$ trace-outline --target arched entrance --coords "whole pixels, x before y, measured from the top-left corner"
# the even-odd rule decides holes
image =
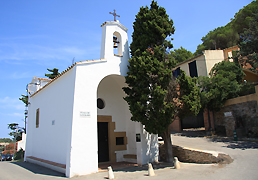
[[[122,75],[109,75],[102,79],[98,86],[97,95],[97,106],[98,138],[98,162],[114,162],[123,161],[123,154],[127,154],[128,130],[128,126],[131,123],[130,118],[130,114],[128,105],[123,98],[125,94],[122,88],[126,86],[125,79]]]

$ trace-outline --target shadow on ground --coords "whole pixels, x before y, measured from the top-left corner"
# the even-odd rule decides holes
[[[39,174],[51,176],[66,177],[65,176],[63,173],[58,173],[60,172],[54,171],[52,170],[38,165],[26,162],[10,162],[12,163],[19,166],[24,168],[36,174]]]
[[[243,149],[241,150],[250,149],[258,149],[258,142],[253,142],[247,138],[245,139],[247,140],[239,141],[234,141],[233,138],[226,137],[222,136],[215,136],[217,135],[212,136],[206,132],[204,128],[197,129],[191,128],[193,129],[185,129],[181,132],[171,132],[172,135],[177,136],[182,136],[194,138],[195,137],[206,137],[209,141],[214,142],[222,142],[226,144],[226,145],[222,147],[225,147],[233,149]]]
[[[207,134],[204,128],[200,128],[196,129],[192,128],[193,129],[184,129],[183,131],[179,132],[171,132],[172,135],[178,136],[193,137],[203,137],[207,136]]]
[[[35,174],[40,174],[50,176],[61,177],[65,177],[65,174],[49,169],[42,166],[41,166],[27,162],[11,162],[11,163],[21,167],[30,171]],[[111,165],[114,172],[118,172],[120,171],[127,172],[144,171],[148,171],[148,165],[137,166],[139,165],[132,163],[123,162],[119,163],[110,163],[112,164],[106,163],[107,167],[110,165]],[[154,170],[156,169],[173,168],[173,164],[164,162],[160,162],[156,163],[152,163],[153,168]],[[102,170],[107,170],[107,168],[103,168]]]
[[[114,172],[119,171],[128,172],[143,171],[148,171],[148,165],[146,164],[147,165],[137,166],[128,166],[124,167],[114,168],[113,169]],[[156,163],[152,163],[152,166],[154,170],[161,169],[170,168],[174,169],[174,167],[172,163],[160,162]]]
[[[209,141],[214,142],[222,142],[226,144],[226,145],[222,147],[225,147],[233,149],[243,149],[241,150],[250,149],[258,149],[258,142],[244,141],[234,141],[229,139],[221,138],[215,137],[217,138],[209,138]]]

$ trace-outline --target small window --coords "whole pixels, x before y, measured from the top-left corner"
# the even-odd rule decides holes
[[[124,137],[116,137],[116,145],[124,145]]]
[[[40,127],[39,126],[39,107],[36,111],[36,128]]]
[[[139,133],[137,134],[136,135],[136,142],[141,142],[141,137]]]
[[[97,106],[99,109],[103,109],[105,106],[105,105],[104,101],[100,98],[98,98],[97,101]]]
[[[174,77],[177,78],[178,78],[179,75],[180,77],[180,67],[177,68],[177,69],[172,72]]]

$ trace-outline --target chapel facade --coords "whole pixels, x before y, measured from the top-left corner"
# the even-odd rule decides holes
[[[158,161],[158,156],[159,152],[157,135],[152,135],[145,131],[143,125],[138,122],[134,122],[130,120],[131,116],[127,102],[122,98],[126,96],[121,88],[126,86],[125,79],[128,69],[129,51],[127,29],[118,21],[107,21],[101,25],[102,29],[102,36],[100,58],[101,59],[77,62],[67,69],[54,79],[48,82],[43,82],[41,78],[34,78],[28,90],[29,95],[28,117],[25,161],[38,164],[66,174],[67,177],[70,177],[98,172],[98,163],[103,162],[120,162],[125,161],[140,164],[145,164],[149,162]]]

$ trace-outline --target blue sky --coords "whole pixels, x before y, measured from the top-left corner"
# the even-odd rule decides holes
[[[60,72],[64,70],[72,64],[73,57],[75,62],[100,58],[101,33],[101,29],[100,25],[106,21],[112,21],[114,17],[108,13],[114,9],[121,17],[117,19],[128,29],[128,33],[129,43],[131,43],[131,37],[133,30],[133,23],[138,12],[141,6],[149,6],[152,0],[134,0],[126,1],[122,0],[118,1],[110,0],[96,0],[92,1],[86,0],[0,0],[0,100],[0,138],[7,138],[10,131],[7,127],[8,123],[16,122],[24,127],[24,105],[19,99],[22,94],[26,94],[25,87],[31,81],[33,77],[40,77],[45,78],[44,74],[47,73],[47,68],[58,68]],[[220,26],[226,25],[234,15],[240,9],[249,4],[252,0],[218,0],[214,1],[206,0],[184,0],[180,1],[176,0],[158,0],[158,4],[166,9],[168,15],[174,21],[175,31],[173,43],[175,49],[183,47],[194,53],[199,43],[201,45],[201,38],[210,31]]]

